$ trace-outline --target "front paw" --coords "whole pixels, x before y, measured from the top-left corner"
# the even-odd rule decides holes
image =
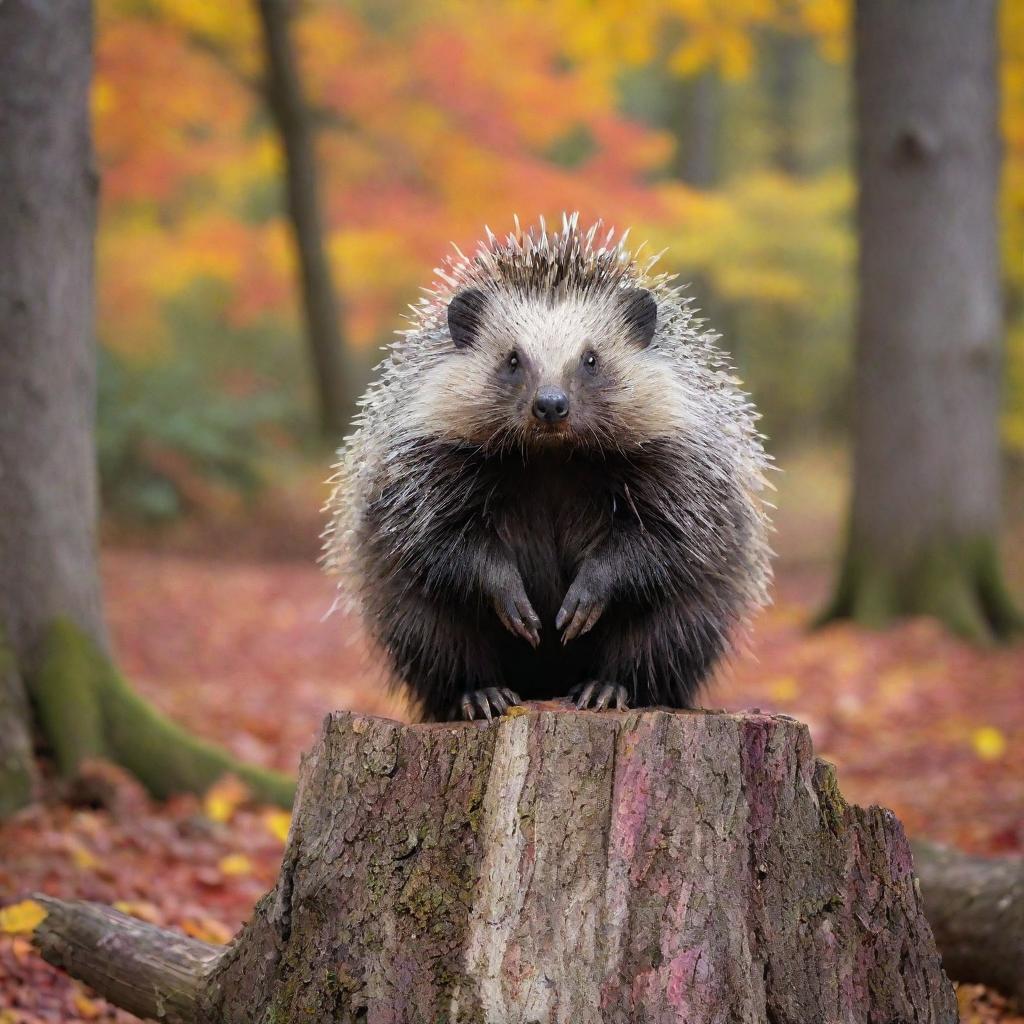
[[[569,588],[556,618],[556,629],[563,630],[562,637],[563,644],[590,631],[598,621],[607,605],[607,599],[593,581],[587,578],[581,573]]]
[[[518,576],[500,589],[493,601],[495,610],[502,624],[511,632],[523,638],[535,648],[539,645],[541,621],[531,604],[521,580]]]

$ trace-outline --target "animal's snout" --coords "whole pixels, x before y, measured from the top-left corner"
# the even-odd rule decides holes
[[[564,419],[569,411],[569,399],[565,392],[556,386],[542,386],[537,390],[533,405],[533,414],[536,418],[545,422],[554,422]]]

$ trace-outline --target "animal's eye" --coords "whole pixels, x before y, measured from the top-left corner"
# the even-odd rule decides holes
[[[598,362],[595,352],[589,351],[584,354],[582,361],[586,369],[592,373],[596,371]]]
[[[514,372],[518,369],[520,362],[519,357],[517,352],[513,351],[509,356],[507,364],[510,370]]]

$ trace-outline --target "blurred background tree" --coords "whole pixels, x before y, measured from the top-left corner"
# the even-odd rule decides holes
[[[965,5],[957,0],[893,5],[885,0],[861,0],[855,14],[859,266],[853,494],[848,540],[838,590],[826,617],[849,617],[877,627],[905,615],[931,614],[965,636],[979,640],[1008,637],[1024,623],[1007,592],[997,548],[1001,516],[1002,462],[999,439],[1004,325],[998,262],[999,86],[995,0]]]
[[[107,758],[124,766],[160,797],[182,791],[202,792],[227,772],[237,772],[266,799],[289,803],[293,787],[285,777],[241,764],[220,749],[196,739],[151,708],[124,683],[112,661],[102,604],[96,537],[98,513],[94,433],[97,357],[94,333],[94,241],[98,182],[93,157],[89,104],[92,69],[92,13],[90,0],[33,4],[18,0],[0,12],[0,51],[8,57],[0,65],[0,275],[0,603],[0,815],[28,803],[35,791],[34,740],[64,778],[74,778],[89,759]]]
[[[256,7],[262,27],[265,58],[264,84],[268,106],[279,134],[284,163],[288,215],[292,225],[307,338],[318,399],[320,427],[326,438],[336,440],[344,431],[354,411],[362,380],[342,334],[342,316],[324,246],[324,231],[311,109],[305,98],[298,64],[291,37],[291,23],[295,8],[291,0],[258,0]]]

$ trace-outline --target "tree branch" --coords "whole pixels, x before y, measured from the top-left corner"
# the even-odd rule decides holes
[[[96,990],[112,1003],[140,1017],[164,1021],[168,1024],[202,1024],[208,1019],[204,1002],[207,982],[224,953],[222,949],[169,930],[161,929],[102,905],[80,901],[66,901],[38,895],[33,898],[47,910],[47,916],[36,929],[32,939],[45,959]]]
[[[1024,1007],[1024,858],[990,858],[970,856],[946,847],[920,841],[913,844],[915,867],[920,883],[926,914],[941,952],[945,971],[957,981],[987,985],[1017,999]]]

